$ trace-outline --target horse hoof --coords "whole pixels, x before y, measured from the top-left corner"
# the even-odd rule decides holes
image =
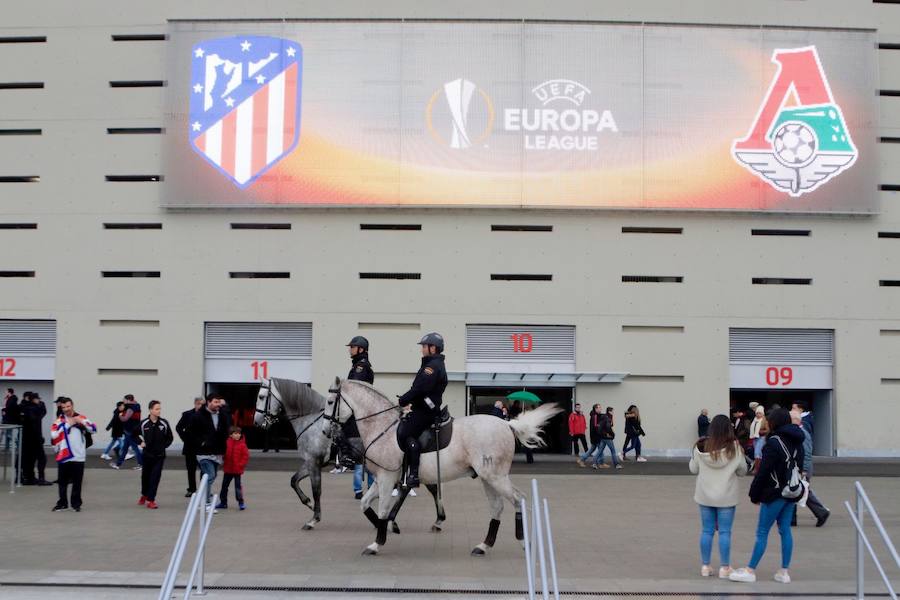
[[[377,555],[378,551],[377,544],[371,544],[364,549],[362,553],[363,556],[370,556]]]
[[[302,527],[302,530],[305,531],[313,530],[315,528],[308,524],[304,524]]]
[[[478,547],[475,547],[471,552],[471,556],[483,556],[486,554],[484,550]]]
[[[437,525],[432,525],[431,530],[432,533],[438,533],[442,532],[442,527]]]
[[[400,534],[401,532],[399,526],[394,522],[392,522],[392,532],[395,534]]]

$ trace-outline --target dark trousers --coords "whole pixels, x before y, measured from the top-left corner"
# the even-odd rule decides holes
[[[588,446],[586,438],[584,434],[579,434],[570,436],[572,443],[573,453],[578,455],[579,451],[579,447],[578,442],[580,441],[583,447],[585,452],[588,450]]]
[[[165,460],[165,456],[157,457],[144,454],[143,461],[143,468],[141,474],[141,495],[154,502],[155,500]]]
[[[229,487],[232,480],[235,482],[235,496],[238,503],[243,505],[244,501],[242,482],[240,474],[236,474],[224,473],[222,485],[219,496],[219,502],[223,505],[227,505],[227,499]]]
[[[190,493],[194,493],[197,489],[197,477],[198,463],[196,454],[184,454],[188,485],[187,492]]]
[[[641,445],[640,436],[638,435],[633,436],[627,435],[622,450],[623,458],[629,451],[634,450],[637,458],[641,456]]]
[[[79,508],[82,504],[81,492],[85,463],[81,462],[70,461],[63,463],[58,463],[58,481],[59,499],[58,504],[62,506],[70,506],[73,508]],[[71,505],[67,498],[67,488],[70,483],[72,487],[71,494]]]
[[[424,432],[434,423],[434,416],[430,413],[425,411],[413,410],[401,419],[397,432],[397,438],[400,446],[405,452],[408,459],[409,468],[417,470],[419,465],[421,449],[418,438]]]
[[[808,481],[810,482],[810,486],[806,505],[812,513],[817,519],[825,515],[829,511],[820,501],[814,493],[811,487],[811,477],[807,477]],[[794,519],[796,522],[796,513]]]
[[[45,454],[41,437],[39,436],[25,434],[23,438],[22,457],[22,472],[21,481],[26,482],[35,481],[35,466],[37,466],[38,480],[45,480],[45,469],[47,462],[46,454]]]

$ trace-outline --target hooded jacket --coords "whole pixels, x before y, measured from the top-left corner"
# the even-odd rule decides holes
[[[795,452],[797,466],[802,469],[804,458],[803,444],[804,440],[803,432],[798,425],[788,424],[769,434],[761,454],[761,460],[758,471],[751,484],[749,494],[751,501],[755,503],[767,503],[782,498],[781,491],[788,479],[786,457],[776,437],[781,439],[790,454]]]
[[[694,447],[689,465],[690,472],[697,475],[694,498],[695,502],[701,505],[720,508],[736,506],[739,502],[739,494],[737,478],[747,473],[747,464],[744,459],[744,455],[739,443],[735,443],[735,453],[733,458],[729,459],[724,451],[719,453],[718,460],[713,460],[711,453],[705,452],[704,445],[705,439],[700,439]]]
[[[589,420],[589,426],[590,440],[592,444],[598,444],[600,440],[600,429],[601,413],[596,412],[592,408],[588,416]]]

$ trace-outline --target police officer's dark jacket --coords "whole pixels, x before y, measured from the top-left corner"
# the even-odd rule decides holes
[[[442,395],[447,385],[448,381],[445,365],[445,357],[441,354],[423,357],[420,368],[416,375],[410,390],[399,399],[399,406],[411,405],[414,410],[425,411],[431,410],[425,402],[425,398],[429,398],[435,406],[435,411],[439,411],[442,401]]]
[[[375,374],[369,361],[367,352],[361,352],[352,357],[352,366],[348,375],[347,379],[352,380],[363,381],[373,385]],[[346,438],[356,438],[361,437],[353,415],[342,425],[342,432]]]
[[[148,456],[157,457],[165,456],[165,450],[173,443],[173,434],[172,429],[167,420],[160,418],[154,423],[148,416],[141,423],[139,435],[144,444],[143,453]]]

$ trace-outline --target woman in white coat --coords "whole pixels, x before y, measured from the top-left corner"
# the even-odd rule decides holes
[[[732,571],[730,564],[731,533],[736,507],[739,502],[738,477],[747,474],[747,464],[728,417],[724,415],[716,415],[710,423],[708,437],[702,438],[694,446],[689,466],[691,473],[697,474],[694,499],[700,507],[701,523],[700,548],[701,560],[701,576],[708,577],[712,574],[711,556],[714,533],[718,530],[721,565],[718,573],[719,578],[727,579]]]
[[[762,454],[762,449],[765,444],[766,438],[769,431],[768,423],[765,414],[765,410],[763,406],[759,405],[755,408],[755,417],[751,423],[750,428],[750,440],[753,445],[754,453],[753,473],[757,472]]]

